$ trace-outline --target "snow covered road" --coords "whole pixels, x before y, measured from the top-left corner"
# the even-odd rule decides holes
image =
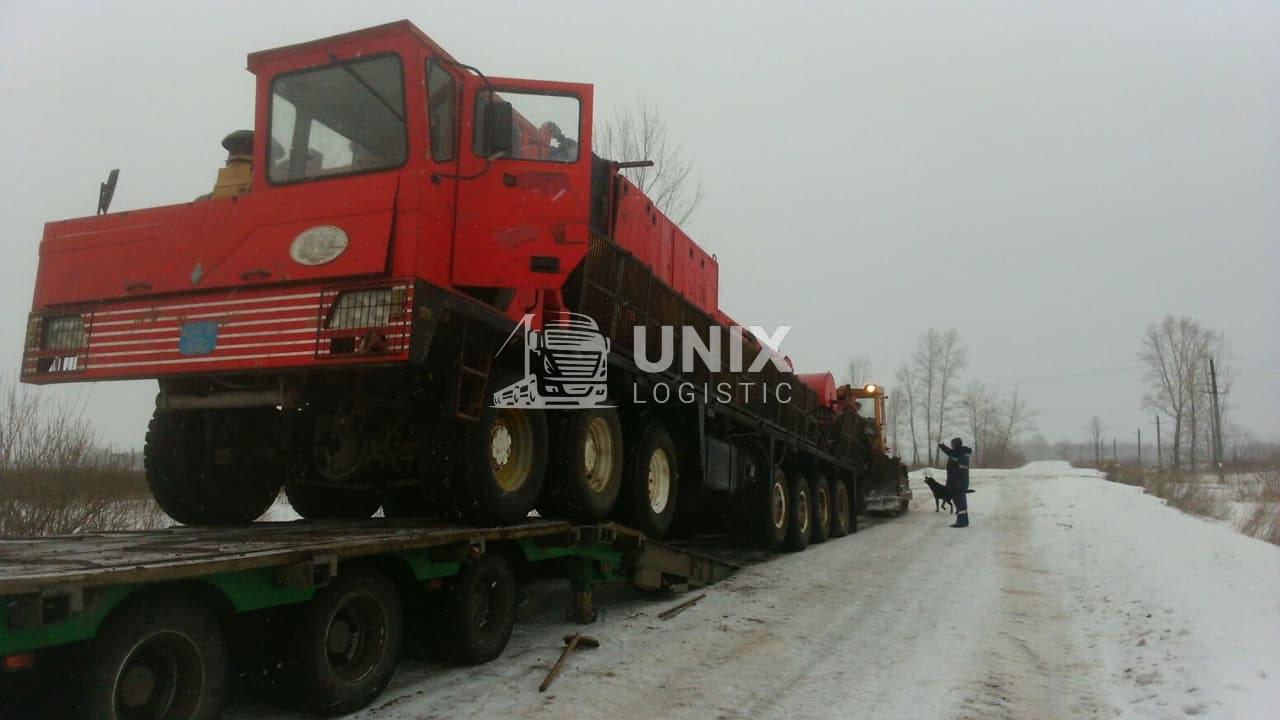
[[[479,717],[542,718],[880,718],[1275,717],[1280,704],[1280,549],[1162,505],[1158,499],[1059,463],[1037,463],[1015,471],[974,471],[973,528],[950,530],[950,516],[935,512],[927,490],[914,474],[914,512],[792,556],[777,556],[709,589],[707,599],[668,622],[655,616],[681,598],[636,598],[628,590],[598,595],[606,617],[586,631],[601,641],[601,648],[576,654],[547,694],[536,690],[571,627],[559,619],[565,590],[539,594],[503,657],[483,667],[459,668],[408,661],[386,693],[359,716],[392,720]],[[231,717],[258,717],[273,710],[241,701]]]

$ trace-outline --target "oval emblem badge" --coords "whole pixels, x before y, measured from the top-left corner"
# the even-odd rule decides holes
[[[290,245],[290,256],[297,263],[308,266],[317,266],[333,261],[345,251],[348,245],[348,237],[342,229],[334,226],[317,226],[308,229],[297,235]]]

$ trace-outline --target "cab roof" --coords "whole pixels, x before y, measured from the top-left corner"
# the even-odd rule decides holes
[[[286,63],[292,59],[305,57],[327,47],[347,46],[364,42],[375,43],[379,40],[408,37],[414,39],[437,54],[452,60],[451,56],[408,19],[393,22],[309,41],[250,53],[247,57],[247,69],[256,74],[267,65]]]

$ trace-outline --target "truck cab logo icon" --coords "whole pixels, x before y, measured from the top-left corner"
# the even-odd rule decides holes
[[[532,329],[533,314],[526,314],[504,343],[499,352],[506,348],[518,333],[522,333],[524,342],[524,378],[495,392],[493,398],[494,406],[537,409],[576,409],[604,407],[608,396],[607,377],[609,340],[602,335],[594,319],[580,313],[562,312],[547,314],[542,331]]]

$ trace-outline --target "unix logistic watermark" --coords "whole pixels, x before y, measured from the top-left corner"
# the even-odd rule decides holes
[[[655,380],[631,387],[631,401],[637,404],[651,404],[709,402],[730,403],[735,397],[745,402],[790,403],[793,391],[788,381],[770,383],[750,380],[770,365],[784,373],[792,372],[787,359],[776,350],[791,328],[783,325],[770,334],[754,325],[748,330],[740,326],[722,327],[710,326],[705,343],[694,327],[660,326],[656,360],[651,355],[645,326],[636,326],[633,331],[634,362],[637,368]],[[506,349],[518,336],[524,344],[524,376],[494,393],[494,406],[542,409],[567,408],[578,409],[608,406],[608,362],[611,345],[591,316],[567,312],[549,315],[541,331],[533,329],[533,315],[526,315],[508,337],[499,353]],[[699,383],[663,380],[679,358],[681,373],[690,375],[700,368],[712,373],[727,371],[737,374],[746,373],[749,379],[735,382]],[[743,363],[747,347],[759,344],[761,348],[749,365]],[[746,340],[748,331],[763,340],[763,344]]]

